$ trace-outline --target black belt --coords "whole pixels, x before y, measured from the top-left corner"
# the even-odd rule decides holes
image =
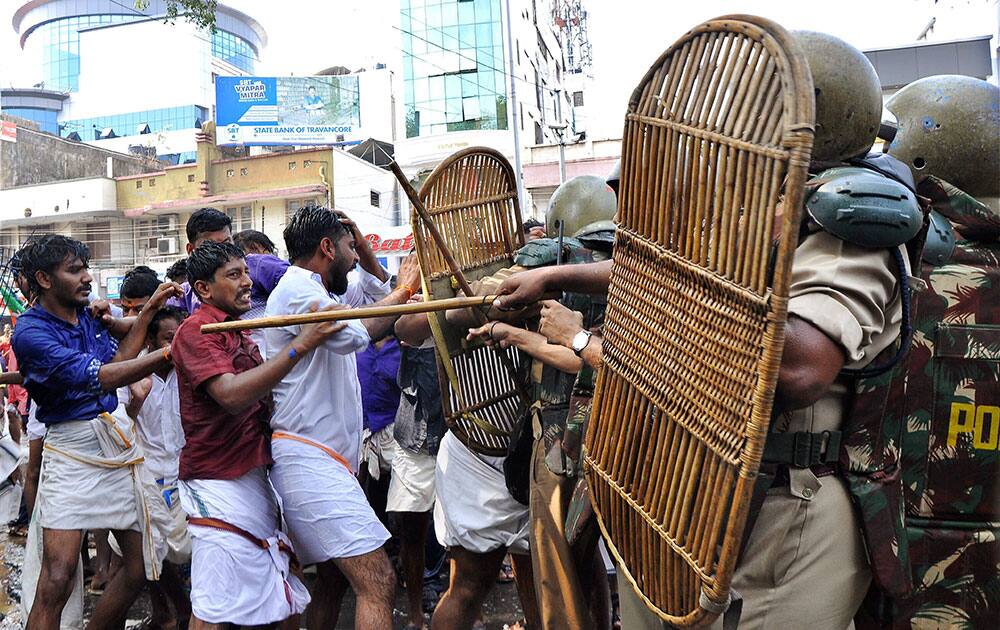
[[[800,432],[769,433],[766,439],[762,459],[762,464],[775,464],[798,468],[810,468],[814,466],[836,464],[839,460],[842,433],[838,431],[809,432],[799,431]]]
[[[787,487],[790,483],[789,466],[778,465],[774,473],[774,478],[769,487]],[[836,469],[832,466],[820,464],[808,467],[817,478],[829,476],[836,474]]]

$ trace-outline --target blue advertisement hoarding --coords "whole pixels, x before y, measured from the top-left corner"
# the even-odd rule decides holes
[[[354,75],[305,77],[216,77],[216,125],[217,145],[323,145],[344,142],[346,134],[355,134],[360,126],[360,106],[358,77]]]

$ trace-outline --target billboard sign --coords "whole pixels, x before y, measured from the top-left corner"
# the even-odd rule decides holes
[[[2,121],[0,124],[0,141],[16,142],[17,136],[17,129],[16,124],[12,121]]]
[[[349,134],[357,139],[360,129],[359,77],[355,75],[306,77],[216,77],[216,135],[218,145],[326,145],[344,142]]]

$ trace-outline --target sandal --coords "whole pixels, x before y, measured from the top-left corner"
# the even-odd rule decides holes
[[[505,560],[502,565],[499,575],[497,579],[497,583],[504,584],[508,584],[514,581],[515,577],[512,565],[509,561]]]
[[[24,525],[15,525],[10,526],[7,532],[10,537],[26,538],[28,533],[28,526]]]

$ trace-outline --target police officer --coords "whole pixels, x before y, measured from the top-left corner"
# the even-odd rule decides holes
[[[559,302],[563,307],[580,313],[582,330],[572,349],[550,345],[542,335],[511,322],[523,320],[525,313],[511,315],[491,309],[492,322],[473,330],[470,336],[479,336],[490,342],[514,346],[536,359],[532,372],[532,395],[535,401],[530,429],[534,438],[532,450],[524,449],[529,461],[507,460],[517,468],[507,470],[513,492],[529,502],[531,519],[530,545],[536,594],[544,628],[607,628],[610,613],[605,570],[597,550],[598,531],[594,522],[586,523],[572,545],[568,543],[564,526],[571,497],[580,476],[580,448],[586,409],[593,392],[594,372],[578,358],[593,331],[602,324],[605,305],[604,297],[567,292]],[[479,294],[491,294],[506,277],[534,268],[609,260],[613,243],[616,194],[606,181],[594,176],[579,176],[564,183],[555,191],[546,214],[546,238],[529,241],[515,256],[515,265],[477,283],[476,289]],[[463,312],[452,311],[448,319],[454,323],[472,323]],[[546,308],[559,306],[549,301]],[[519,473],[529,473],[518,481]]]
[[[818,175],[809,190],[802,236],[794,258],[789,294],[789,316],[771,431],[764,454],[764,493],[732,585],[744,598],[741,628],[801,628],[841,630],[849,625],[871,581],[871,570],[848,488],[839,462],[844,450],[840,444],[859,439],[859,434],[845,432],[857,374],[845,371],[865,368],[899,339],[903,310],[903,280],[908,274],[907,257],[902,245],[919,231],[923,222],[913,192],[902,182],[865,167],[845,168],[845,161],[864,156],[875,140],[881,111],[881,90],[873,67],[859,51],[839,39],[820,33],[803,32],[795,34],[808,57],[816,89],[816,132],[813,155]],[[512,294],[499,304],[508,308],[564,285],[597,288],[595,280],[568,279],[565,271],[510,278],[498,292]],[[627,583],[620,585],[623,628],[660,628],[663,623],[642,604]],[[859,225],[838,220],[880,207],[907,220],[887,229],[875,214]],[[855,213],[836,213],[838,190],[850,188],[857,196],[846,201]],[[869,540],[869,546],[893,544],[891,540]],[[604,265],[605,288],[610,269]]]

